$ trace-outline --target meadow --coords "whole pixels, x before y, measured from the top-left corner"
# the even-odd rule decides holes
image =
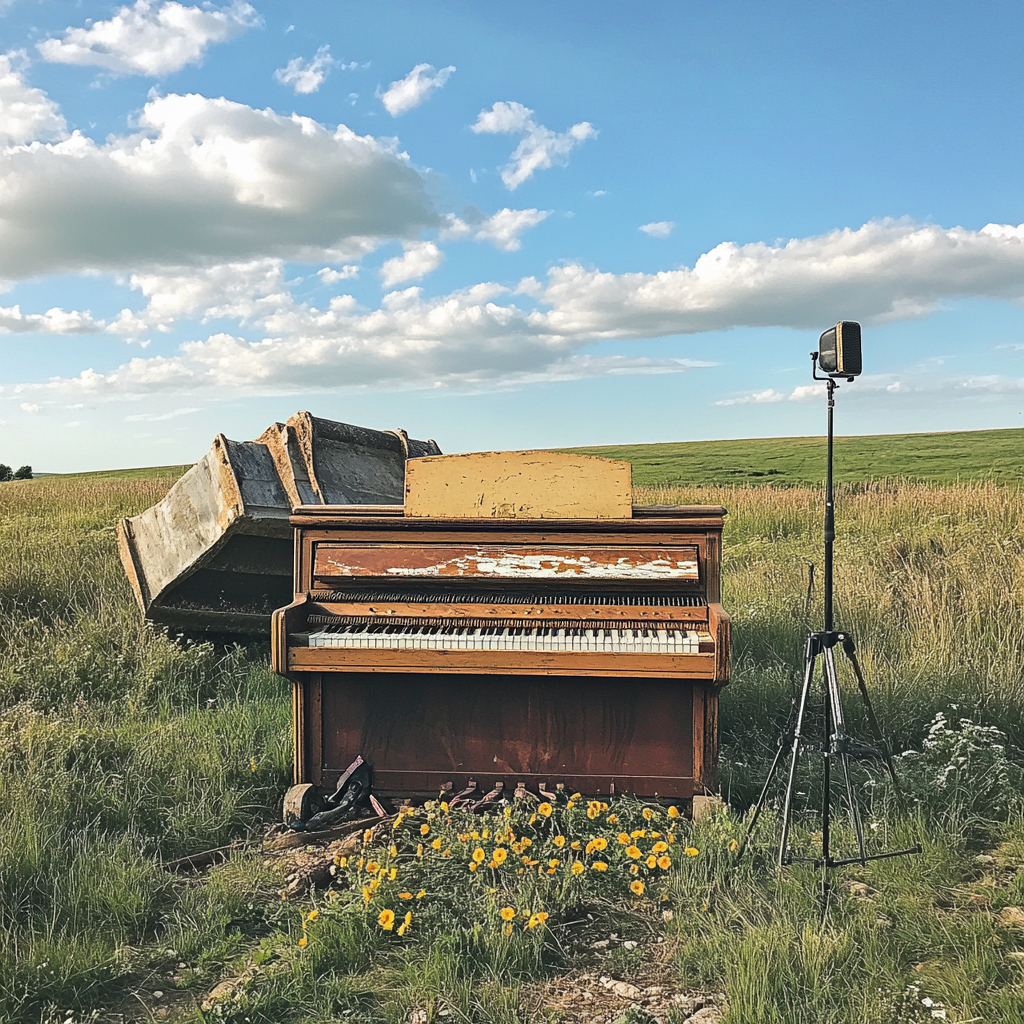
[[[825,447],[821,437],[795,437],[703,442],[699,441],[575,448],[566,450],[624,460],[632,462],[634,483],[643,486],[742,485],[819,486],[825,477]],[[836,481],[852,483],[895,478],[935,484],[982,481],[1019,485],[1024,482],[1024,429],[1010,429],[921,434],[836,437]]]
[[[173,470],[50,478],[0,485],[0,1019],[14,1024],[99,1021],[378,1022],[596,1020],[651,1024],[655,1011],[620,999],[611,1016],[580,1016],[544,995],[556,988],[601,988],[598,976],[718,994],[729,1024],[847,1024],[1024,1019],[1024,894],[1024,493],[990,480],[938,484],[880,479],[845,483],[839,490],[837,619],[855,634],[878,711],[894,749],[910,803],[904,811],[871,762],[857,769],[873,849],[923,845],[922,855],[837,871],[826,920],[820,922],[818,874],[800,863],[779,873],[772,865],[773,812],[738,867],[732,849],[790,710],[807,626],[820,618],[820,588],[808,595],[808,562],[820,563],[820,487],[640,486],[643,503],[722,503],[729,509],[724,560],[725,602],[734,618],[734,675],[722,696],[723,792],[733,809],[695,823],[633,802],[526,810],[471,820],[430,807],[340,861],[333,889],[282,901],[282,877],[254,842],[204,874],[180,877],[163,871],[162,861],[236,840],[256,840],[277,815],[290,772],[288,685],[268,671],[265,645],[227,650],[165,637],[142,623],[117,559],[113,523],[155,502],[177,475]],[[796,841],[810,851],[817,835],[813,785],[804,785]],[[222,978],[236,979],[232,996],[204,1012],[201,1000]],[[682,1001],[657,1018],[681,1024],[689,1012]],[[852,727],[864,732],[863,716],[850,698]]]

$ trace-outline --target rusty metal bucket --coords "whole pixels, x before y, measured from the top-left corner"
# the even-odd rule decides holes
[[[292,530],[288,520],[292,508],[301,505],[390,505],[403,503],[406,459],[441,454],[436,442],[410,439],[403,430],[379,431],[297,413],[285,423],[275,423],[254,441],[236,442],[219,433],[207,455],[183,475],[162,500],[139,515],[121,520],[117,529],[120,557],[145,618],[181,633],[268,637],[272,610],[292,600]]]

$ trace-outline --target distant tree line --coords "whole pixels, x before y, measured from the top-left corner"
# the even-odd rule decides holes
[[[33,478],[32,466],[25,465],[13,471],[10,466],[0,463],[0,482],[7,482],[13,480],[28,480]]]

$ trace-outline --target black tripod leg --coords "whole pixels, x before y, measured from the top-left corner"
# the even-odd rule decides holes
[[[858,852],[862,864],[866,863],[866,850],[863,831],[863,825],[858,804],[855,798],[849,768],[849,756],[846,750],[847,736],[835,663],[832,649],[826,649],[824,667],[833,715],[835,745],[838,758],[843,771],[847,797],[858,845]],[[824,851],[825,857],[830,860],[830,852]]]
[[[843,636],[843,649],[853,669],[872,735],[883,757],[897,796],[901,810],[905,809],[904,798],[898,779],[891,753],[884,739],[876,717],[857,655],[853,637]]]
[[[795,725],[791,750],[791,758],[783,809],[782,826],[777,862],[780,867],[785,866],[788,848],[792,809],[792,799],[806,709],[817,657],[820,651],[820,642],[817,634],[812,634],[808,637],[805,652],[804,678],[797,717]]]
[[[753,815],[750,820],[738,848],[736,856],[736,864],[742,858],[751,836],[764,806],[769,788],[777,772],[786,748],[785,737],[780,737],[778,748],[755,806]]]

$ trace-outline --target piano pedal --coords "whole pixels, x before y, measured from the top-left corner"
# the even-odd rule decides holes
[[[499,781],[491,791],[486,794],[483,798],[472,805],[470,809],[475,812],[481,810],[488,809],[499,802],[503,795],[504,787],[504,781]]]
[[[517,785],[513,795],[515,800],[539,803],[539,797],[529,791],[526,787],[525,782],[520,781]]]
[[[449,800],[449,810],[459,804],[464,804],[472,797],[479,793],[478,785],[476,779],[469,779],[467,787]]]
[[[557,799],[557,793],[547,789],[548,784],[546,781],[538,784],[539,795],[549,802],[555,802]]]

